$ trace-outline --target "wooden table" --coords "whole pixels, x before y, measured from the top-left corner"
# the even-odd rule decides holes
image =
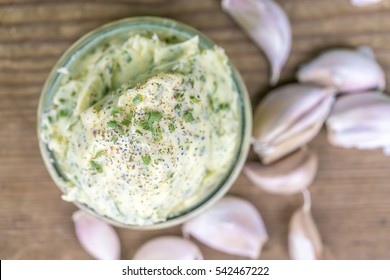
[[[108,22],[130,16],[151,15],[173,18],[191,25],[203,32],[224,48],[243,76],[255,105],[268,90],[268,65],[262,53],[221,9],[219,0],[174,1],[164,0],[116,0],[110,1],[74,0],[60,1],[38,0],[0,0],[0,259],[89,259],[88,255],[80,246],[75,236],[71,215],[76,207],[60,199],[60,193],[47,173],[39,153],[36,131],[36,112],[41,89],[50,69],[65,50],[77,39],[88,31]],[[329,259],[390,259],[390,158],[383,156],[380,151],[370,152],[338,149],[329,146],[326,140],[326,134],[323,130],[310,146],[318,152],[320,159],[320,168],[316,181],[311,188],[313,199],[313,213],[325,245],[325,257]],[[369,45],[373,47],[378,59],[387,72],[387,81],[390,82],[390,1],[385,0],[382,4],[365,8],[353,8],[347,0],[278,0],[283,6],[291,19],[294,39],[291,56],[282,74],[282,83],[293,81],[295,71],[298,65],[327,47]],[[264,218],[270,238],[263,251],[260,259],[287,259],[287,232],[288,222],[293,210],[301,204],[300,196],[281,197],[265,194],[253,186],[241,175],[230,192],[254,202]],[[122,258],[131,259],[136,249],[144,242],[154,237],[167,234],[180,235],[180,227],[165,230],[145,232],[118,229],[123,249]],[[223,254],[199,244],[207,259],[235,259],[236,257]]]

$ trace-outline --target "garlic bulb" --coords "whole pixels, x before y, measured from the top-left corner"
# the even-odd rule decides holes
[[[287,16],[283,9],[274,0],[222,0],[222,8],[237,22],[252,39],[263,51],[266,55],[271,65],[272,70],[271,79],[271,85],[274,85],[278,82],[281,70],[288,58],[291,47],[291,27]]]
[[[203,256],[199,248],[192,242],[188,240],[174,236],[166,236],[153,239],[149,241],[140,247],[136,253],[133,259],[136,260],[202,260]]]
[[[334,100],[334,91],[330,89],[308,85],[292,84],[277,88],[270,92],[262,102],[258,106],[255,112],[254,119],[254,128],[252,142],[254,150],[265,165],[273,162],[301,147],[310,141],[317,135],[329,113]]]
[[[244,172],[249,179],[257,186],[266,192],[275,194],[288,195],[297,193],[309,187],[313,181],[317,172],[318,164],[318,159],[315,153],[305,148],[297,151],[291,155],[286,157],[271,165],[267,166],[257,163],[252,162],[247,164],[244,168]]]
[[[309,191],[306,190],[302,192],[304,199],[304,205],[295,212],[292,217],[290,221],[289,228],[288,240],[289,250],[290,257],[295,260],[309,260],[320,259],[322,256],[323,248],[321,238],[319,234],[318,230],[315,224],[310,211],[311,206],[310,195]]]
[[[344,96],[338,98],[332,111],[327,121],[328,135],[328,139],[331,144],[335,146],[347,148],[370,149],[383,148],[386,154],[390,146],[390,97],[380,92],[367,92]]]
[[[370,89],[378,89],[383,90],[385,86],[385,76],[383,71],[379,64],[372,58],[372,51],[367,51],[367,48],[361,48],[356,50],[344,49],[336,49],[325,52],[307,64],[303,65],[299,70],[297,74],[298,81],[302,83],[309,83],[321,86],[330,87],[335,87],[337,91],[345,93],[362,91]]]
[[[264,243],[269,239],[262,219],[258,211],[252,204],[245,200],[231,196],[226,196],[219,201],[215,205],[199,215],[185,223],[182,228],[184,236],[192,236],[208,246],[215,249],[229,254],[247,257],[254,259],[259,258]]]
[[[103,222],[80,210],[74,213],[72,217],[75,225],[76,234],[79,241],[82,247],[92,256],[97,259],[102,260],[118,260],[120,257],[120,242],[118,237],[114,229],[109,225]]]

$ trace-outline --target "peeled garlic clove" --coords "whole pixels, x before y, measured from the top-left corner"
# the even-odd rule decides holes
[[[290,257],[295,260],[312,260],[321,258],[323,249],[321,238],[310,211],[311,205],[310,198],[310,194],[306,189],[303,193],[305,201],[303,207],[299,208],[293,215],[290,221],[289,228],[288,240],[289,250]]]
[[[376,4],[382,1],[383,0],[351,0],[351,4],[355,6],[366,6]]]
[[[262,219],[258,211],[252,204],[245,200],[231,196],[226,196],[206,211],[185,223],[182,228],[184,236],[192,236],[211,248],[230,254],[255,259],[259,257],[264,243],[269,239]]]
[[[291,28],[288,18],[286,14],[279,4],[272,0],[222,0],[222,8],[237,22],[252,39],[264,52],[270,62],[272,70],[271,79],[271,85],[274,85],[278,82],[281,70],[288,58],[291,47]]]
[[[181,238],[173,236],[165,236],[153,239],[144,244],[136,253],[133,259],[136,260],[202,260],[203,256],[201,252],[197,246],[192,242],[188,240]]]
[[[84,212],[79,210],[74,213],[72,217],[75,225],[75,229],[77,237],[82,247],[93,257],[100,260],[118,260],[120,257],[120,242],[118,237],[114,229],[109,225],[95,218]]]
[[[379,64],[367,54],[367,50],[363,52],[358,50],[340,49],[333,49],[322,54],[309,63],[300,68],[297,74],[298,82],[305,83],[311,83],[321,86],[334,87],[340,92],[346,93],[360,91],[377,88],[382,90],[385,86],[385,76],[383,71]]]
[[[252,142],[254,149],[264,164],[269,164],[279,159],[311,141],[318,133],[322,126],[324,121],[328,115],[334,100],[334,90],[309,85],[293,84],[280,87],[270,92],[257,108],[254,117],[254,128]]]
[[[332,145],[345,148],[369,149],[382,148],[387,149],[390,145],[390,97],[380,92],[368,92],[344,96],[337,100],[327,121],[328,135],[328,140]]]
[[[271,165],[267,166],[257,163],[247,163],[244,168],[244,174],[257,186],[267,192],[275,194],[288,195],[297,193],[309,187],[313,181],[316,175],[318,166],[318,159],[315,153],[312,152],[307,149],[301,149],[290,155]]]

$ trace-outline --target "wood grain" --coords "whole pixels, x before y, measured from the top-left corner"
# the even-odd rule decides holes
[[[36,111],[41,89],[50,69],[65,50],[77,39],[85,33],[105,23],[125,17],[147,15],[164,16],[182,21],[199,29],[224,48],[243,76],[255,106],[268,90],[268,64],[262,53],[221,9],[219,0],[176,1],[162,0],[65,1],[33,0],[0,0],[0,259],[89,259],[88,255],[81,248],[76,239],[70,215],[76,208],[60,199],[60,193],[49,176],[40,157],[36,133]],[[329,146],[326,140],[326,134],[323,130],[310,146],[318,152],[320,159],[320,171],[311,189],[313,197],[313,213],[324,242],[327,259],[390,259],[390,159],[378,151],[370,152],[337,149]],[[390,1],[386,0],[381,4],[363,8],[352,7],[347,0],[278,0],[286,10],[291,20],[294,39],[291,55],[281,77],[282,84],[293,80],[296,67],[327,47],[369,45],[373,47],[379,61],[386,70],[388,83],[390,78]],[[265,194],[253,186],[241,175],[230,192],[254,202],[264,218],[270,237],[260,259],[288,259],[286,231],[293,210],[301,204],[300,196],[281,197]],[[168,234],[180,235],[180,227],[165,230],[145,232],[118,229],[123,246],[122,258],[130,259],[141,244],[153,237]],[[207,259],[236,259],[236,257],[217,252],[198,243]]]

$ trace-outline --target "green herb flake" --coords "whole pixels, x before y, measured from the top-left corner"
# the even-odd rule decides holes
[[[218,106],[218,110],[225,110],[230,109],[230,105],[227,103],[220,103]]]
[[[105,151],[103,150],[101,150],[97,152],[95,156],[95,158],[98,158],[104,155],[105,155]]]
[[[162,113],[157,111],[150,111],[152,112],[148,112],[149,120],[149,122],[155,122],[161,120],[162,116]]]
[[[194,118],[191,112],[186,112],[184,115],[184,120],[185,118],[186,122],[190,123],[190,122],[194,121]]]
[[[48,119],[49,123],[53,123],[54,121],[53,117],[52,116],[48,116]]]
[[[142,103],[143,99],[143,96],[141,94],[137,94],[133,99],[133,104],[136,105],[140,105],[138,104]]]
[[[121,124],[125,126],[129,126],[131,124],[133,116],[132,113],[130,113],[122,120]]]
[[[99,173],[102,173],[103,171],[103,170],[102,166],[95,161],[92,160],[90,163],[92,168]]]
[[[178,103],[179,104],[176,104],[174,108],[177,110],[180,110],[182,106],[182,105]]]
[[[60,97],[59,102],[63,104],[66,103],[66,99],[62,98],[61,99]]]
[[[146,156],[142,156],[142,160],[144,164],[148,165],[151,161],[151,157],[148,155]]]
[[[124,135],[125,134],[121,128],[120,128],[118,124],[115,120],[111,120],[107,122],[108,127],[112,128],[117,132],[122,135]]]
[[[172,123],[170,124],[169,125],[169,130],[170,132],[174,132],[175,130],[176,129],[174,124]]]
[[[201,101],[199,99],[194,96],[191,95],[190,98],[194,103],[198,103]]]
[[[69,110],[65,109],[61,109],[59,112],[59,117],[65,117],[69,116]]]
[[[115,116],[121,113],[122,111],[122,109],[118,107],[114,107],[111,112],[111,115],[114,116]]]
[[[134,131],[138,134],[143,135],[143,134],[140,130],[136,129],[138,130]]]
[[[115,143],[116,141],[117,143],[118,138],[114,135],[111,140],[111,141]]]
[[[173,97],[178,101],[183,101],[184,95],[184,93],[178,93]]]

